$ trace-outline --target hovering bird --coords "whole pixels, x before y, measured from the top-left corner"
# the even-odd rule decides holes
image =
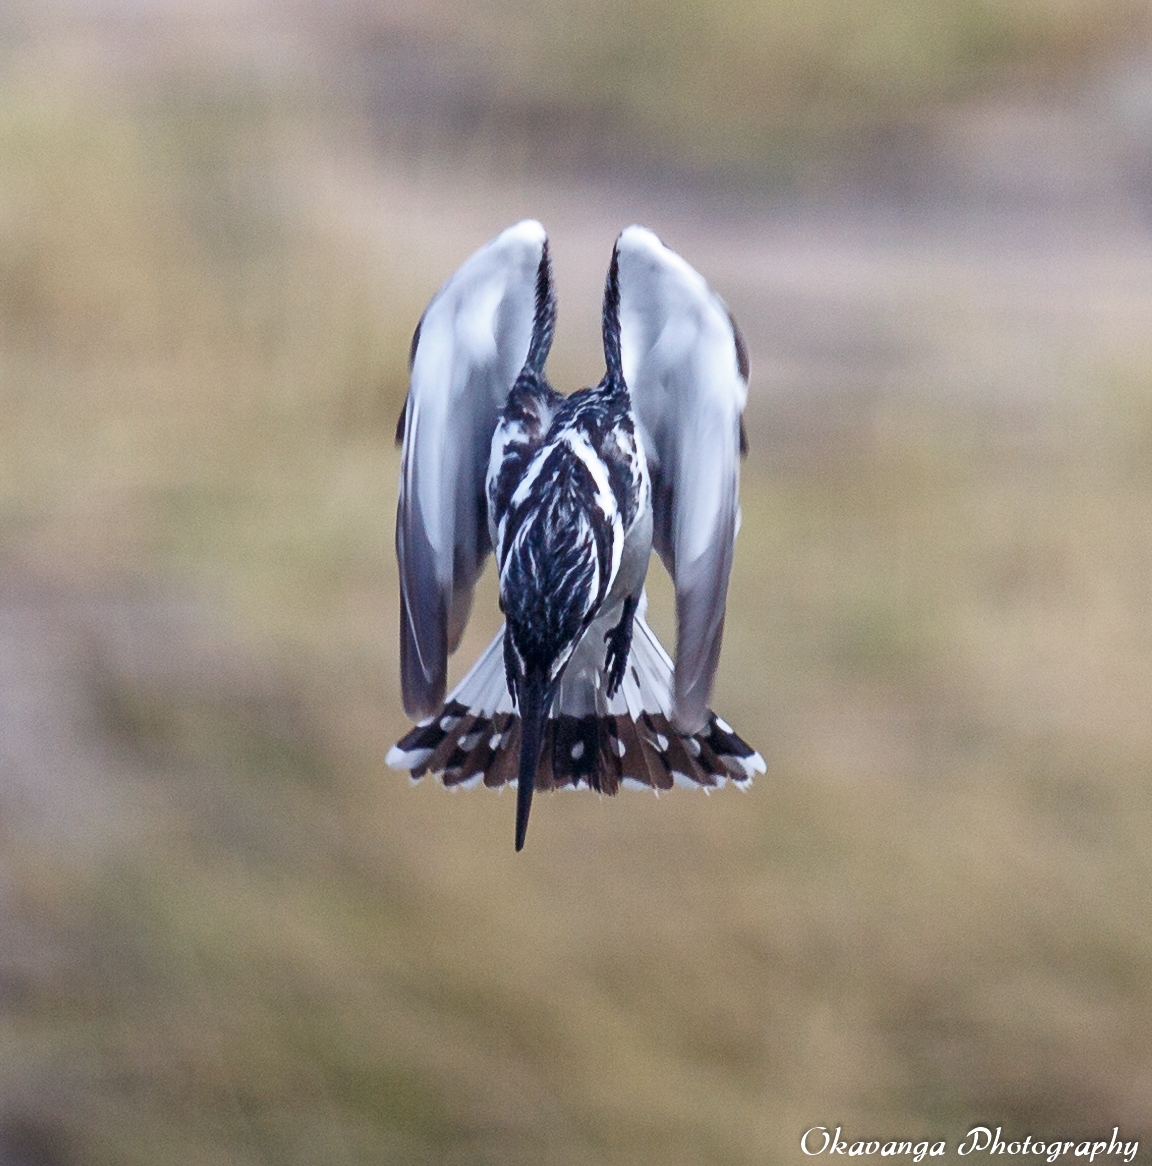
[[[431,772],[450,787],[517,785],[515,850],[523,848],[534,789],[585,786],[610,795],[622,788],[745,786],[765,766],[762,758],[707,706],[721,646],[728,583],[739,520],[738,483],[749,366],[731,313],[695,270],[644,227],[630,226],[617,238],[606,279],[602,324],[606,371],[599,384],[562,397],[546,380],[545,365],[555,329],[556,305],[547,237],[541,223],[529,219],[509,228],[466,260],[429,303],[412,339],[410,388],[396,434],[403,447],[396,534],[401,604],[401,674],[404,708],[419,724],[389,751],[388,763],[418,779]],[[446,700],[447,657],[460,643],[478,577],[494,549],[505,624]],[[677,633],[675,666],[646,622],[645,576],[655,548],[676,585]]]

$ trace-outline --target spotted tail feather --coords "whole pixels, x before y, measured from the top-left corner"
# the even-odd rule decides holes
[[[713,789],[728,781],[745,788],[756,773],[765,771],[764,759],[711,710],[700,733],[682,734],[671,725],[673,663],[642,616],[636,616],[629,660],[619,691],[609,700],[601,687],[590,693],[561,692],[560,707],[550,715],[536,779],[537,789],[577,788],[584,786],[611,795],[623,788],[663,790],[679,786]],[[435,715],[418,724],[389,751],[386,761],[391,767],[409,771],[414,782],[428,774],[439,776],[446,788],[515,785],[521,728],[505,680],[502,628]],[[595,707],[596,713],[580,715],[565,709]]]

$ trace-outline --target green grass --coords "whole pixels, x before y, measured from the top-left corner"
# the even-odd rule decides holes
[[[103,848],[46,847],[12,830],[4,843],[5,909],[55,954],[14,980],[0,1008],[0,1131],[19,1115],[71,1161],[100,1164],[522,1163],[547,1166],[793,1162],[801,1131],[820,1123],[861,1135],[958,1138],[974,1123],[1054,1135],[1152,1135],[1147,1052],[1152,1023],[1150,700],[1148,441],[1152,383],[1148,353],[1082,354],[1083,375],[1033,436],[1010,443],[987,411],[920,398],[908,384],[850,424],[841,445],[806,463],[750,457],[717,708],[764,751],[770,770],[747,795],[543,799],[527,851],[514,856],[509,798],[450,795],[383,769],[383,749],[403,728],[396,683],[396,599],[390,544],[395,422],[419,271],[404,229],[423,211],[397,197],[383,264],[279,194],[285,167],[325,131],[296,98],[135,104],[4,77],[0,103],[0,557],[10,568],[79,589],[182,586],[217,607],[279,678],[253,705],[222,674],[187,692],[113,669],[97,685],[105,729],[123,751],[122,817]],[[461,656],[474,652],[494,620],[490,579]],[[667,625],[670,595],[654,569],[655,618]]]

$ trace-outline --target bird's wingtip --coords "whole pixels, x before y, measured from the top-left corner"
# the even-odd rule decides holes
[[[625,249],[646,249],[662,251],[667,250],[658,236],[650,229],[640,224],[631,224],[622,230],[617,239],[617,247]]]
[[[509,241],[516,239],[538,246],[543,246],[547,236],[545,228],[538,220],[530,218],[521,221],[509,227],[503,232],[501,237]]]

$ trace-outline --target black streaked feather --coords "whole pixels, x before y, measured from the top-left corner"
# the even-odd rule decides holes
[[[618,243],[614,248],[606,279],[602,316],[602,334],[606,365],[606,381],[617,381],[622,385],[623,377],[620,336],[620,325],[619,252]]]
[[[407,412],[408,400],[406,395],[405,400],[398,418],[395,433],[395,444],[400,447],[403,443]]]
[[[537,272],[535,295],[535,311],[531,341],[524,369],[533,373],[538,379],[543,380],[544,368],[554,335],[556,316],[556,300],[553,287],[549,248],[545,239]]]

